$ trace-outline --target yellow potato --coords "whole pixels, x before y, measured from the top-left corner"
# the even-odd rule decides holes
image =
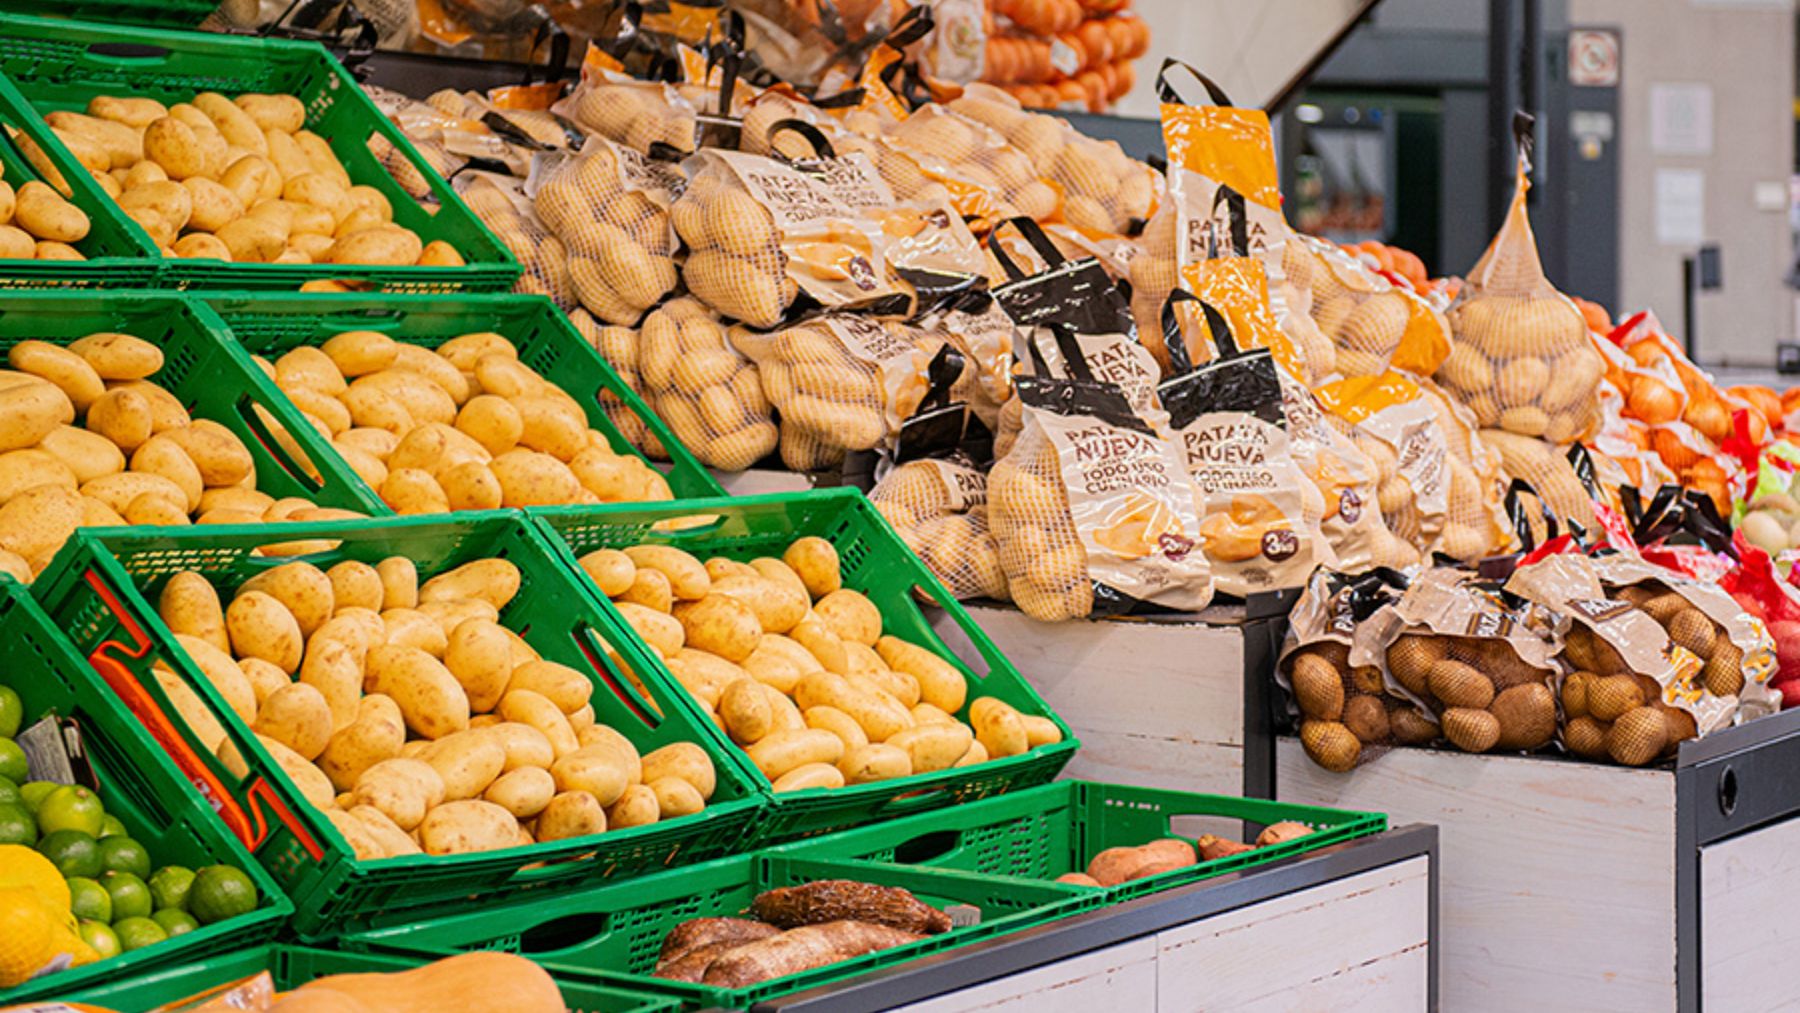
[[[710,592],[736,598],[753,609],[764,632],[786,634],[806,615],[809,601],[803,591],[764,577],[752,570],[750,574],[737,573],[714,579]]]
[[[294,615],[273,596],[256,590],[238,594],[226,609],[226,623],[233,650],[237,655],[261,658],[292,674],[299,670],[304,642],[300,627]]]
[[[754,611],[738,599],[710,594],[696,602],[682,602],[674,607],[673,614],[683,627],[686,643],[693,648],[715,654],[734,663],[741,662],[751,654],[759,644],[763,631]]]
[[[551,455],[527,450],[516,449],[495,457],[490,466],[502,490],[502,506],[510,508],[563,504],[579,501],[581,488],[579,481],[565,463]]]
[[[443,660],[448,669],[465,691],[472,711],[476,713],[486,713],[495,707],[505,692],[512,674],[511,645],[504,629],[491,620],[472,618],[459,623],[449,634]]]
[[[805,730],[776,732],[748,747],[746,753],[752,762],[769,780],[774,781],[795,768],[811,763],[835,764],[843,756],[843,742],[831,732],[810,728]]]
[[[686,633],[682,623],[674,617],[634,603],[625,602],[614,606],[620,615],[646,644],[664,658],[673,657],[684,646]]]
[[[161,349],[149,342],[128,334],[112,332],[101,332],[88,335],[71,343],[68,349],[83,358],[102,380],[143,380],[157,372],[163,367],[164,359]]]
[[[830,593],[816,602],[813,607],[815,613],[843,640],[872,647],[879,641],[881,634],[881,617],[878,609],[867,597],[853,590],[841,589]]]
[[[527,690],[519,690],[506,693],[499,702],[497,713],[507,721],[528,725],[543,735],[550,744],[555,758],[561,758],[572,754],[581,748],[564,712],[543,695]]]
[[[450,801],[479,797],[504,770],[506,759],[505,747],[482,731],[472,729],[455,733],[433,742],[419,753],[418,757],[436,770],[445,785],[445,798]]]
[[[892,744],[872,744],[848,750],[836,766],[848,784],[857,784],[908,776],[912,773],[910,752]]]
[[[822,538],[808,536],[797,540],[784,552],[782,560],[800,577],[808,593],[816,600],[840,589],[842,585],[839,558],[835,548]]]
[[[506,809],[486,801],[471,799],[447,802],[432,808],[420,826],[420,839],[425,853],[433,855],[465,854],[511,847],[518,844],[518,823]]]
[[[331,586],[334,611],[348,607],[362,608],[377,612],[381,609],[383,596],[380,576],[372,565],[358,561],[348,560],[335,564],[325,572]]]
[[[258,735],[258,741],[308,802],[322,809],[330,807],[333,803],[334,793],[330,782],[317,766],[276,740]],[[229,767],[243,766],[242,757],[233,758],[237,750],[227,742],[227,749],[221,750],[221,760]]]
[[[615,602],[631,602],[659,612],[671,613],[674,603],[673,589],[667,577],[660,571],[645,568],[636,570],[630,586],[622,592],[614,596]]]
[[[177,641],[195,663],[202,675],[237,716],[247,725],[253,724],[257,716],[257,707],[254,692],[248,680],[234,659],[205,640],[176,633]]]
[[[419,588],[416,568],[411,560],[401,557],[388,557],[375,566],[383,588],[382,609],[403,608],[412,608],[417,605]]]
[[[628,787],[618,800],[606,808],[607,827],[614,830],[656,823],[661,817],[661,808],[656,791],[644,784],[636,784]]]
[[[912,676],[918,683],[920,700],[952,715],[961,711],[967,695],[967,681],[963,673],[930,650],[892,636],[883,636],[874,645],[881,658],[895,671]]]
[[[448,639],[440,624],[428,614],[416,609],[390,609],[383,612],[380,617],[386,632],[386,644],[416,648],[441,661],[447,649]]]
[[[457,682],[436,658],[418,648],[385,644],[370,650],[365,663],[365,691],[387,695],[399,706],[409,728],[419,737],[437,739],[467,728],[470,714],[467,696]]]
[[[518,566],[505,559],[491,558],[473,561],[432,578],[419,588],[419,601],[426,602],[471,598],[487,601],[497,609],[504,609],[518,592],[522,579]]]
[[[547,771],[555,759],[556,754],[548,738],[534,726],[513,721],[505,721],[496,719],[497,723],[487,726],[484,731],[491,739],[501,745],[506,754],[505,772],[510,772],[518,769],[536,767]]]
[[[68,349],[39,340],[28,339],[13,346],[8,352],[8,362],[14,369],[46,379],[65,394],[75,410],[84,411],[107,392],[104,383],[91,365],[80,355]],[[74,421],[72,416],[57,419],[58,424]],[[35,388],[26,387],[0,393],[14,393]]]
[[[260,702],[253,727],[258,734],[281,742],[309,761],[315,760],[325,751],[333,732],[331,711],[323,695],[314,687],[301,683],[292,683],[278,689]]]
[[[198,469],[205,485],[209,487],[235,486],[254,479],[254,461],[248,449],[235,433],[221,424],[207,419],[195,419],[188,425],[171,429],[166,435],[185,451]]]
[[[538,815],[546,808],[556,793],[554,778],[547,769],[535,767],[522,767],[507,772],[496,778],[483,794],[484,800],[498,805],[519,820],[529,819]],[[619,825],[609,814],[609,824]]]
[[[1028,748],[1034,748],[1040,745],[1056,743],[1062,741],[1062,733],[1056,722],[1047,717],[1020,714],[1020,719],[1025,730]]]
[[[794,768],[772,782],[772,790],[778,793],[815,788],[842,788],[845,784],[844,776],[837,767],[829,763],[814,762],[803,764]]]
[[[172,575],[159,594],[158,615],[173,633],[189,635],[207,642],[222,652],[230,652],[231,646],[227,633],[223,607],[215,589],[205,577],[195,571],[183,571]]]
[[[331,617],[336,605],[332,582],[325,572],[307,562],[291,562],[260,573],[240,586],[239,592],[260,591],[268,594],[282,604],[294,618],[302,637],[308,637]]]
[[[188,513],[196,510],[206,487],[197,466],[183,449],[167,434],[157,434],[139,446],[130,458],[130,467],[133,472],[156,475],[168,480],[181,490],[181,498],[177,501]]]
[[[710,758],[702,748],[692,743],[680,742],[665,746],[642,756],[641,779],[647,783],[669,777],[679,778],[692,785],[703,799],[710,800],[716,788],[716,771]]]
[[[809,652],[823,670],[843,675],[850,671],[848,660],[843,641],[827,624],[814,613],[809,612],[807,616],[791,630],[789,636]]]
[[[744,745],[756,742],[774,730],[774,712],[759,683],[750,677],[730,683],[719,696],[717,708],[728,733],[735,742]]]
[[[604,807],[615,802],[632,782],[628,768],[610,744],[598,744],[580,748],[556,760],[550,769],[559,792],[584,791],[592,795]]]
[[[360,649],[333,637],[324,635],[328,625],[310,643],[299,671],[299,681],[317,689],[325,698],[332,716],[334,731],[341,731],[356,720],[363,690],[363,663],[367,648]]]
[[[818,704],[804,709],[804,722],[807,727],[829,731],[840,738],[847,755],[869,744],[868,736],[860,724],[846,712],[834,706]]]
[[[383,848],[387,857],[422,853],[418,843],[384,814],[370,806],[354,806],[348,810],[349,817],[356,822],[362,831]]]
[[[558,793],[537,817],[537,829],[535,835],[539,842],[548,842],[603,833],[608,827],[604,809],[592,795],[584,791]]]
[[[670,819],[699,813],[706,803],[697,790],[685,779],[673,776],[665,776],[645,783],[653,793],[657,801],[661,819]]]
[[[382,761],[398,757],[405,742],[406,731],[403,718],[396,704],[387,696],[371,695],[360,700],[356,717],[351,723],[336,730],[317,763],[338,791],[351,791],[366,771]]]
[[[371,806],[380,811],[403,830],[409,831],[420,826],[429,811],[443,803],[445,791],[442,779],[430,765],[418,759],[397,757],[381,761],[369,767],[361,774],[352,790],[355,804]]]
[[[30,181],[19,187],[16,193],[13,222],[37,239],[65,243],[76,243],[86,237],[91,226],[86,214],[66,200],[52,188],[40,182]]]
[[[1021,754],[1031,748],[1021,714],[1003,701],[990,697],[981,697],[970,705],[970,719],[977,737],[990,757],[997,758]]]
[[[710,590],[711,580],[704,565],[692,555],[678,548],[665,545],[638,545],[624,549],[625,553],[637,567],[659,570],[668,577],[674,594],[683,600],[697,601],[705,597]]]
[[[539,660],[517,666],[511,673],[506,691],[527,690],[540,694],[557,706],[565,715],[574,714],[587,706],[593,691],[593,682],[581,672],[556,662]]]
[[[945,769],[951,766],[966,753],[974,738],[970,728],[959,723],[945,724],[935,723],[915,726],[892,737],[887,744],[903,750],[909,755],[911,772],[924,773]]]

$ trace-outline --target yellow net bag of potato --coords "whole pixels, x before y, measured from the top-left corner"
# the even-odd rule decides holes
[[[990,431],[996,430],[1003,407],[1013,396],[1014,353],[1021,336],[1017,326],[993,297],[987,292],[972,292],[957,301],[928,313],[917,322],[919,327],[944,338],[966,359],[971,381],[962,399]]]
[[[1588,531],[1594,530],[1596,524],[1592,499],[1563,451],[1550,443],[1500,429],[1482,430],[1479,438],[1500,455],[1504,470],[1509,477],[1525,481],[1558,520],[1559,526],[1566,529],[1571,522]]]
[[[1055,621],[1126,612],[1145,604],[1189,612],[1205,607],[1212,598],[1212,580],[1201,542],[1195,491],[1175,448],[1134,413],[1117,387],[1074,381],[1024,377],[1017,381],[1023,421],[1020,435],[989,475],[989,518],[1013,600],[1032,619]]]
[[[1149,218],[1156,204],[1158,175],[1148,166],[1127,156],[1116,142],[1087,138],[1059,118],[1025,110],[1015,97],[994,86],[978,83],[967,86],[961,96],[947,104],[950,109],[995,131],[1030,159],[1038,175],[1061,188],[1064,194],[1063,219],[1076,228],[1098,233],[1127,234],[1136,223]]]
[[[528,191],[533,192],[536,215],[556,235],[567,254],[569,283],[580,304],[597,318],[611,324],[633,324],[674,289],[680,277],[673,257],[676,245],[668,208],[685,184],[678,169],[670,163],[655,161],[603,139],[592,137],[577,156],[547,156],[536,161]]]
[[[1434,406],[1416,383],[1394,372],[1372,377],[1345,378],[1325,385],[1314,392],[1334,423],[1374,465],[1378,473],[1377,504],[1390,531],[1410,549],[1402,549],[1401,565],[1410,565],[1439,545],[1448,514],[1450,485],[1449,444]]]
[[[640,343],[638,330],[630,327],[600,324],[584,309],[578,307],[568,313],[570,322],[587,342],[602,356],[631,391],[643,398],[644,390],[638,364]],[[602,389],[597,394],[598,401],[606,415],[628,442],[650,457],[659,460],[669,460],[669,454],[655,434],[648,429],[643,419],[610,390]]]
[[[1316,566],[1337,563],[1318,525],[1324,514],[1321,492],[1302,471],[1293,454],[1287,428],[1279,370],[1266,349],[1238,354],[1217,318],[1214,327],[1224,340],[1223,357],[1164,384],[1158,393],[1168,414],[1171,437],[1199,494],[1203,548],[1210,563],[1216,589],[1242,597],[1254,592],[1301,586]]]
[[[1379,567],[1399,567],[1417,555],[1389,531],[1378,507],[1379,472],[1371,459],[1360,451],[1350,437],[1331,424],[1313,393],[1303,383],[1284,373],[1279,373],[1290,448],[1296,464],[1318,491],[1320,514],[1316,522],[1336,562],[1336,570],[1355,575]]]
[[[976,223],[977,230],[1020,215],[1044,221],[1057,213],[1060,203],[1057,191],[1040,177],[1030,158],[988,127],[936,104],[924,106],[886,129],[882,139],[899,154],[912,161],[925,177],[942,185],[950,194],[952,206],[965,218]]]
[[[566,312],[577,306],[576,292],[570,278],[566,247],[539,219],[525,190],[525,180],[482,172],[464,172],[456,178],[457,189],[472,211],[489,227],[520,263],[522,271],[513,288],[514,292],[547,296]]]
[[[904,462],[887,473],[867,495],[900,536],[958,600],[981,598],[1006,601],[1009,595],[1005,571],[1000,567],[998,547],[989,528],[987,510],[987,476],[963,460],[952,458],[929,458]]]
[[[674,86],[665,82],[636,80],[625,73],[584,63],[579,84],[551,110],[589,133],[614,141],[642,155],[658,152],[679,157],[696,151],[699,126],[697,109]]]
[[[1330,364],[1344,376],[1374,375],[1391,368],[1426,378],[1434,374],[1452,352],[1448,320],[1422,296],[1380,274],[1328,241],[1291,233],[1284,254],[1285,273],[1293,295],[1331,347]]]
[[[740,328],[731,335],[737,349],[757,364],[768,399],[779,414],[784,435],[790,430],[810,437],[793,445],[807,450],[805,457],[787,462],[792,469],[818,461],[811,448],[820,444],[836,452],[874,449],[898,433],[903,422],[912,416],[931,390],[931,364],[946,342],[900,323],[847,314],[824,314],[778,331],[759,333]]]
[[[1470,562],[1511,549],[1510,529],[1503,501],[1507,482],[1502,456],[1486,444],[1477,432],[1471,410],[1447,396],[1438,385],[1423,377],[1416,382],[1423,396],[1433,409],[1447,448],[1446,466],[1449,478],[1446,517],[1442,537],[1432,550],[1461,561]]]
[[[1484,428],[1497,428],[1562,445],[1585,438],[1599,421],[1595,385],[1605,372],[1605,364],[1590,342],[1585,319],[1579,309],[1545,278],[1527,213],[1529,153],[1522,139],[1515,195],[1505,223],[1469,276],[1448,313],[1456,344],[1438,372],[1439,381],[1471,408]]]
[[[638,336],[637,370],[643,396],[676,435],[704,464],[729,471],[744,471],[776,448],[778,435],[757,367],[733,347],[722,324],[697,300],[684,297],[667,302],[648,315]]]

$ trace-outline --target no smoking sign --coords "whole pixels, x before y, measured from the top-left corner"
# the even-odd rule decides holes
[[[1570,84],[1578,86],[1601,87],[1616,87],[1619,81],[1620,45],[1618,33],[1612,30],[1574,30],[1569,34],[1568,73]]]

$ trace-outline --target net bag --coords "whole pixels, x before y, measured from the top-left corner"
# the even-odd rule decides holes
[[[912,161],[925,178],[940,183],[949,193],[953,207],[964,217],[978,223],[978,228],[1021,215],[1042,221],[1059,211],[1058,191],[1040,177],[1030,158],[988,127],[939,105],[927,105],[886,128],[883,137],[895,152]]]
[[[1005,573],[1000,566],[998,548],[989,528],[987,514],[987,476],[962,461],[951,459],[921,459],[900,464],[887,473],[869,493],[869,498],[905,542],[960,601],[978,598],[1006,600],[1009,592]]]
[[[577,308],[569,312],[570,322],[587,342],[605,359],[628,388],[640,396],[644,395],[642,380],[638,370],[639,336],[637,329],[623,326],[599,324],[585,309]],[[641,417],[609,390],[603,389],[597,393],[597,399],[607,417],[631,445],[655,460],[669,460],[669,454]]]
[[[539,219],[520,179],[482,172],[465,172],[457,177],[456,187],[472,211],[489,227],[520,263],[522,271],[513,288],[515,293],[547,296],[566,312],[577,307],[576,292],[570,277],[566,247]]]
[[[1431,377],[1451,354],[1450,326],[1444,315],[1403,283],[1392,280],[1325,240],[1291,234],[1284,254],[1285,274],[1298,303],[1305,307],[1317,331],[1333,346],[1327,361],[1343,376],[1376,375],[1391,368],[1422,377]]]
[[[1277,682],[1287,693],[1290,714],[1296,716],[1303,748],[1312,761],[1332,772],[1346,772],[1395,745],[1421,745],[1439,738],[1438,721],[1414,702],[1390,693],[1380,664],[1351,664],[1351,655],[1358,638],[1367,638],[1373,627],[1366,622],[1374,612],[1395,599],[1404,588],[1404,579],[1391,570],[1353,576],[1321,569],[1312,574],[1293,609],[1276,672]]]
[[[535,207],[539,219],[555,233],[567,254],[570,285],[581,305],[599,320],[612,324],[634,324],[676,286],[675,242],[667,209],[684,184],[679,171],[671,164],[649,160],[629,149],[595,137],[586,144],[579,155],[540,159],[534,171]]]
[[[727,471],[744,471],[775,449],[778,437],[756,365],[734,349],[721,322],[695,299],[677,298],[649,313],[639,334],[637,365],[642,394],[675,434],[704,464]]]
[[[1515,194],[1505,223],[1473,270],[1448,314],[1456,344],[1439,373],[1439,380],[1472,410],[1484,428],[1494,427],[1561,445],[1585,438],[1599,421],[1594,386],[1604,373],[1604,363],[1589,342],[1586,321],[1579,309],[1545,278],[1527,213],[1526,198],[1529,187],[1528,134],[1515,124],[1521,143]]]
[[[1020,378],[1023,425],[1019,437],[989,474],[989,516],[1012,598],[1028,616],[1045,622],[1127,612],[1144,604],[1191,612],[1210,603],[1213,583],[1201,543],[1194,489],[1173,446],[1133,413],[1118,388],[1079,381]]]
[[[1312,392],[1302,382],[1280,372],[1287,431],[1294,461],[1319,493],[1317,525],[1336,561],[1335,568],[1346,574],[1359,574],[1378,567],[1397,567],[1417,557],[1415,553],[1388,530],[1378,507],[1379,472],[1369,458],[1358,449],[1352,439],[1332,425]]]
[[[1401,550],[1406,565],[1429,553],[1441,541],[1449,508],[1450,483],[1449,442],[1435,408],[1416,383],[1390,371],[1375,377],[1346,378],[1327,384],[1315,392],[1331,421],[1371,462],[1377,471],[1377,504],[1390,531],[1409,548]]]
[[[664,152],[679,156],[696,151],[699,124],[697,110],[674,86],[663,82],[637,80],[615,70],[584,64],[581,82],[552,109],[588,133],[605,138],[641,154]]]

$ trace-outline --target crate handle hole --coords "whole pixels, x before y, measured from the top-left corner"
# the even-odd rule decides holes
[[[655,729],[661,724],[661,708],[648,697],[648,692],[641,678],[621,657],[614,652],[614,648],[590,626],[584,623],[572,632],[575,643],[606,687],[646,728]]]
[[[1722,814],[1728,817],[1734,813],[1737,804],[1738,786],[1737,776],[1733,767],[1726,765],[1720,774],[1718,790],[1718,804]]]
[[[111,61],[138,60],[166,60],[170,54],[170,50],[162,46],[140,43],[113,42],[91,44],[86,48],[89,55]]]
[[[519,935],[519,952],[523,954],[553,952],[581,945],[602,936],[607,930],[609,919],[604,913],[580,913],[563,917],[532,927]]]
[[[947,622],[933,628],[946,649],[950,652],[966,671],[977,680],[985,679],[990,673],[991,669],[986,657],[960,622]],[[916,584],[911,591],[915,599],[942,611],[942,607],[935,596],[927,588]]]
[[[324,482],[313,462],[297,446],[297,437],[290,433],[289,438],[296,441],[293,453],[277,439],[270,424],[274,419],[273,413],[247,396],[240,400],[237,410],[242,421],[256,441],[275,463],[304,488],[315,493],[324,488]]]
[[[933,831],[903,842],[894,848],[893,861],[898,864],[912,865],[925,863],[948,854],[961,845],[961,831]]]

